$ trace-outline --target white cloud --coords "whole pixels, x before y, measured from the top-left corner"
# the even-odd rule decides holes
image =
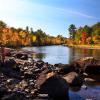
[[[66,14],[76,15],[78,17],[82,17],[92,19],[100,19],[93,16],[83,13],[78,11],[72,10],[68,8],[69,9],[65,8],[67,9],[59,8],[55,8],[57,9],[61,12],[65,13]]]

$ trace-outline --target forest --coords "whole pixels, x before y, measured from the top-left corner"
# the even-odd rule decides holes
[[[95,45],[100,45],[100,22],[97,23],[91,26],[86,25],[83,27],[75,28],[77,27],[73,24],[70,25],[68,30],[69,30],[70,37],[68,41],[67,40],[67,44],[71,44],[80,45],[82,44],[85,45],[83,44],[88,45],[94,44]]]
[[[0,20],[0,44],[1,44],[8,47],[14,47],[31,46],[37,46],[54,45],[59,45],[63,44],[70,45],[85,45],[83,44],[89,45],[93,44],[98,45],[100,45],[100,22],[97,23],[91,26],[86,25],[83,27],[75,28],[77,27],[73,24],[70,25],[69,28],[68,27],[70,37],[69,38],[65,37],[64,37],[61,35],[56,36],[56,37],[48,35],[40,29],[36,30],[38,31],[33,31],[33,28],[29,28],[27,25],[25,29],[12,27],[6,26],[8,25],[4,22]]]
[[[59,35],[56,37],[48,35],[40,29],[36,30],[38,31],[33,31],[33,28],[29,28],[27,25],[25,29],[20,28],[8,27],[6,23],[2,21],[0,21],[0,44],[1,44],[8,47],[15,47],[30,46],[35,46],[50,45],[58,45],[66,43],[67,39],[66,41],[66,38],[61,35]]]

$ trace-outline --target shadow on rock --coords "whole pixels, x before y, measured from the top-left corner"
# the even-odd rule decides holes
[[[65,80],[59,76],[53,76],[49,78],[41,85],[39,92],[40,91],[41,94],[48,94],[49,98],[51,98],[51,100],[69,100],[68,89],[68,85],[66,81],[67,80]]]

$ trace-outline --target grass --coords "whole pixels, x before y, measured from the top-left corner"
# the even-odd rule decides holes
[[[93,48],[100,49],[100,44],[89,44],[91,45],[83,44],[78,45],[72,44],[64,44],[64,46],[74,47],[85,48]]]

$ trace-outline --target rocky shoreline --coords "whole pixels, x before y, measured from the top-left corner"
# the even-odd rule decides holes
[[[36,61],[30,58],[32,57],[27,55],[29,54],[25,52],[13,52],[13,50],[10,54],[8,53],[4,62],[5,63],[0,62],[0,100],[42,100],[69,100],[69,88],[70,86],[75,87],[82,87],[86,89],[87,89],[87,86],[84,86],[84,82],[91,81],[96,81],[100,82],[100,80],[93,79],[92,80],[90,76],[93,75],[100,75],[100,60],[98,60],[92,57],[88,57],[80,59],[79,59],[70,64],[58,64],[52,65],[42,61]]]

